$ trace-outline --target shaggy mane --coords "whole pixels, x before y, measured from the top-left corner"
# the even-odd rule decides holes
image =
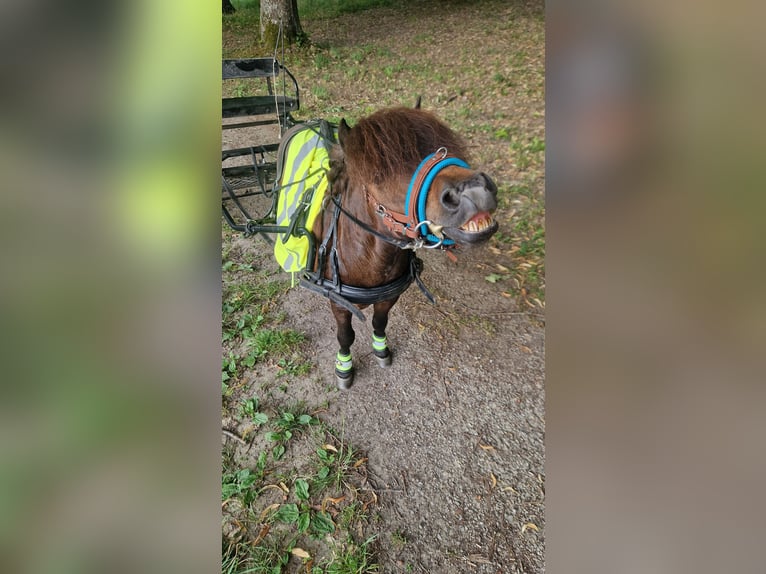
[[[361,120],[354,126],[345,139],[343,149],[349,176],[376,183],[402,175],[410,176],[424,158],[441,147],[445,147],[449,153],[466,160],[466,145],[463,139],[448,127],[432,113],[418,109],[398,107],[378,111]]]

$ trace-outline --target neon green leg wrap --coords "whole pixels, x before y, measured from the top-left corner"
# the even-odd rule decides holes
[[[383,337],[379,337],[374,334],[372,336],[372,347],[374,351],[382,352],[387,349],[387,340],[385,334]]]
[[[346,355],[341,354],[339,350],[336,355],[335,368],[337,373],[341,374],[345,374],[351,372],[353,368],[352,358],[350,354]]]

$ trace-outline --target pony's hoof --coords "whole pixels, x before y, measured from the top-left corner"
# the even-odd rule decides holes
[[[340,390],[348,390],[353,385],[354,375],[353,371],[341,374],[342,373],[335,372],[337,385]]]
[[[392,365],[392,355],[390,351],[386,348],[385,354],[378,355],[378,353],[374,352],[375,359],[380,367],[386,368]]]

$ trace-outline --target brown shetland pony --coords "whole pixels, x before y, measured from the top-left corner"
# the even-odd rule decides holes
[[[331,151],[327,207],[312,232],[321,241],[329,227],[334,226],[337,263],[334,271],[341,283],[369,289],[393,282],[411,272],[413,247],[430,246],[421,236],[427,233],[431,239],[431,247],[482,244],[497,230],[497,224],[490,215],[496,208],[497,187],[486,174],[467,168],[465,142],[434,115],[419,109],[419,101],[415,108],[400,107],[381,110],[361,120],[352,128],[342,119],[338,129],[338,143]],[[433,173],[421,193],[425,210],[420,219],[414,217],[408,227],[391,221],[407,212],[408,188],[424,158],[438,151],[439,155],[456,158]],[[355,338],[350,309],[330,301],[337,324],[337,337],[340,348],[336,357],[336,377],[340,388],[348,388],[354,379],[350,348]],[[390,310],[400,297],[396,295],[373,303],[373,352],[381,367],[390,365],[391,355],[384,337]],[[331,258],[327,258],[318,270],[326,279],[333,277]],[[332,199],[343,208],[340,214],[333,213]],[[410,207],[411,216],[417,209]],[[368,305],[359,303],[360,310]]]

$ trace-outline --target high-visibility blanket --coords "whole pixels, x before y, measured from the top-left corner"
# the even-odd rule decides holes
[[[278,172],[277,176],[278,198],[276,220],[277,225],[290,227],[291,233],[280,233],[275,242],[274,253],[277,260],[286,272],[300,272],[308,266],[309,238],[298,235],[298,230],[302,228],[310,232],[319,213],[328,183],[330,137],[337,139],[336,128],[324,122],[324,129],[320,129],[323,122],[317,121],[295,126],[285,133],[278,152]]]

